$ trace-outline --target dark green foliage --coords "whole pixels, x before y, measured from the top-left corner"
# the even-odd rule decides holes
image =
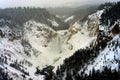
[[[85,74],[81,74],[77,73],[76,75],[73,75],[69,72],[65,73],[66,75],[65,80],[119,80],[120,79],[119,75],[120,73],[117,72],[119,71],[108,69],[106,66],[102,72],[98,71],[100,70],[96,71],[95,72],[94,67],[93,69],[89,75]],[[64,76],[57,76],[57,78],[53,79],[53,80],[63,80],[63,78],[60,78],[58,79],[58,77],[62,77]]]
[[[107,45],[107,41],[108,43],[111,39],[112,41],[112,37],[109,37],[107,34],[106,36],[104,31],[99,31],[99,33],[97,37],[98,46],[102,49],[104,49]]]
[[[18,7],[20,8],[14,8],[0,9],[0,19],[10,20],[15,24],[22,26],[25,22],[31,20],[35,20],[35,21],[43,23],[48,25],[54,29],[56,30],[59,29],[57,30],[62,29],[66,29],[70,26],[68,24],[62,21],[58,18],[53,15],[50,14],[46,9],[42,8],[32,8],[26,7],[28,8],[24,7],[25,8]],[[52,23],[47,19],[54,20],[59,24],[59,26],[57,29],[54,25],[53,27]]]
[[[9,75],[9,71],[6,72],[4,69],[0,68],[0,80],[14,80],[14,77]],[[24,76],[28,74],[23,74],[21,75],[24,79],[25,80],[26,80],[26,76]],[[13,74],[14,76],[16,75],[19,76],[17,74]],[[8,69],[6,68],[5,68],[6,70]],[[31,78],[30,80],[32,80]]]
[[[0,18],[4,18],[6,20],[11,20],[16,23],[20,25],[21,25],[25,22],[31,19],[34,20],[46,23],[48,22],[45,20],[46,18],[49,19],[51,17],[49,13],[44,9],[40,8],[28,8],[30,7],[26,8],[22,8],[20,7],[18,8],[10,8],[4,9],[0,11]]]
[[[66,77],[65,80],[73,80],[71,73],[72,72],[67,71],[66,73]]]
[[[79,7],[81,8],[77,8],[79,9],[75,11],[70,15],[73,16],[74,14],[74,19],[69,21],[70,25],[71,24],[79,20],[81,22],[83,22],[87,20],[88,16],[89,15],[95,12],[96,12],[98,6],[95,5],[91,6],[84,6],[84,8]]]
[[[8,80],[8,73],[5,73],[3,69],[1,67],[0,70],[0,80]]]
[[[25,71],[25,70],[21,68],[22,64],[21,66],[17,60],[15,62],[10,64],[10,66],[20,71],[26,75],[30,76],[29,75],[29,73]]]
[[[119,76],[118,75],[119,73],[115,70],[108,69],[106,66],[105,68],[102,72],[98,71],[95,72],[90,75],[89,75],[85,77],[82,78],[84,79],[74,79],[77,80],[119,80]],[[93,70],[92,73],[94,70],[93,68]]]
[[[96,45],[89,47],[91,48],[81,49],[77,51],[70,57],[64,60],[64,63],[58,67],[58,69],[56,71],[55,78],[54,76],[53,80],[63,80],[65,79],[66,80],[118,80],[120,79],[118,71],[114,70],[111,70],[111,68],[108,69],[106,66],[102,72],[98,70],[99,71],[95,71],[94,67],[93,70],[89,72],[89,75],[85,74],[85,70],[87,69],[87,65],[86,67],[85,65],[93,64],[95,58],[98,56],[100,47],[104,48],[105,46],[106,48],[106,44],[103,43],[106,43],[107,41],[106,42],[102,41],[104,42],[100,43],[104,45]],[[84,70],[80,72],[79,72],[82,68]],[[118,44],[117,41],[116,44]],[[65,78],[63,79],[63,76]]]
[[[93,47],[84,49],[81,49],[75,52],[74,55],[73,55],[70,57],[65,59],[63,64],[59,66],[57,70],[56,71],[55,79],[53,80],[62,80],[62,77],[66,75],[65,74],[67,75],[66,80],[73,80],[73,76],[79,80],[80,76],[78,76],[79,70],[83,68],[86,64],[92,64],[88,61],[94,61],[94,58],[97,57],[98,53],[99,55],[99,47],[97,46]],[[85,72],[81,72],[81,75],[85,74],[83,73]],[[84,71],[86,68],[85,66]]]
[[[52,79],[54,76],[54,72],[52,70],[55,68],[52,66],[48,66],[46,67],[41,70],[37,67],[36,70],[35,74],[45,75],[45,80],[52,80]]]
[[[98,8],[98,10],[100,10],[111,7],[113,4],[114,3],[108,2],[104,4],[101,4]]]
[[[110,7],[105,9],[105,10],[101,16],[101,19],[100,20],[102,25],[109,25],[109,27],[115,23],[115,20],[116,22],[119,18],[120,20],[120,14],[119,16],[120,12],[120,2],[116,2],[118,3],[112,3]],[[109,24],[110,22],[110,26]]]

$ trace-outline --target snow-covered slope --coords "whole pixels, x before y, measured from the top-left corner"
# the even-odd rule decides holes
[[[74,16],[71,16],[67,18],[63,21],[67,22],[74,19]]]
[[[75,55],[73,53],[79,49],[84,49],[89,47],[91,43],[95,43],[96,40],[96,44],[101,46],[102,45],[98,43],[101,41],[97,38],[101,30],[105,33],[103,39],[111,36],[112,40],[111,38],[107,43],[107,47],[106,45],[105,48],[100,47],[99,55],[92,61],[94,63],[87,65],[87,64],[78,72],[80,72],[85,68],[86,68],[85,73],[88,74],[94,67],[96,71],[97,70],[103,70],[105,66],[109,67],[109,68],[118,70],[118,61],[120,58],[120,34],[112,34],[112,29],[113,29],[115,25],[113,25],[108,31],[108,26],[104,26],[100,24],[99,20],[101,15],[103,12],[103,10],[99,11],[97,11],[96,13],[89,15],[87,20],[84,22],[80,22],[78,21],[71,25],[69,29],[65,30],[56,31],[46,24],[45,24],[41,22],[37,22],[33,20],[30,20],[24,23],[22,31],[20,30],[10,28],[8,24],[1,26],[0,27],[0,57],[1,55],[0,67],[3,68],[5,73],[9,73],[10,78],[14,78],[14,80],[20,80],[24,78],[27,80],[31,78],[31,79],[36,80],[44,80],[45,75],[36,75],[35,73],[38,68],[41,70],[47,66],[52,65],[50,66],[55,66],[54,71],[55,72],[58,66],[63,64],[63,61],[73,55]],[[52,26],[58,27],[59,25],[55,20],[51,20],[47,19],[52,23]],[[65,22],[66,22],[74,18],[74,16],[70,16]],[[4,23],[6,21],[4,20],[0,21],[0,23]],[[111,33],[108,32],[111,30]]]
[[[98,79],[93,77],[98,76],[99,76],[100,79],[97,80],[104,80],[104,79],[108,80],[109,74],[116,73],[115,75],[119,75],[120,68],[119,70],[120,64],[120,25],[120,21],[118,20],[113,24],[115,25],[110,26],[110,24],[106,25],[102,25],[100,21],[102,13],[105,11],[103,10],[99,11],[97,11],[97,12],[93,14],[88,16],[88,18],[84,23],[80,24],[80,22],[76,22],[71,26],[70,26],[69,30],[64,31],[60,31],[58,32],[66,37],[65,42],[68,44],[64,46],[70,45],[69,46],[69,49],[75,51],[77,51],[72,55],[67,55],[66,59],[62,59],[65,61],[58,67],[57,68],[55,78],[52,79],[63,80],[78,80],[80,79],[85,80],[89,80]],[[115,78],[116,77],[112,77],[113,79],[114,80]],[[115,79],[118,80],[118,77]],[[92,43],[92,44],[89,43],[93,42]],[[81,38],[82,36],[82,40]],[[87,46],[89,47],[86,47]],[[85,49],[82,49],[83,48]]]
[[[19,75],[18,76],[15,80],[23,78],[24,77],[20,76],[26,74],[24,75],[28,78],[25,79],[29,79],[31,78],[35,80],[41,80],[45,77],[40,75],[39,77],[34,74],[36,71],[36,67],[37,69],[38,65],[40,70],[48,65],[56,66],[55,67],[54,71],[58,65],[62,64],[64,59],[69,57],[70,56],[77,50],[80,48],[84,48],[89,45],[92,41],[96,39],[96,36],[94,36],[90,37],[89,34],[90,32],[85,28],[81,27],[80,23],[77,23],[77,22],[67,30],[57,31],[54,30],[47,25],[39,22],[37,22],[30,20],[24,24],[24,28],[23,31],[22,31],[15,29],[14,30],[9,27],[8,25],[2,25],[0,29],[1,31],[0,36],[1,34],[0,43],[0,48],[1,54],[3,54],[4,61],[5,62],[0,65],[7,69],[8,72],[12,78],[15,77],[13,74]],[[4,20],[0,22],[3,23],[6,21]],[[87,25],[86,26],[87,28]],[[86,44],[83,44],[84,43]],[[11,76],[12,75],[14,76]]]
[[[100,51],[100,54],[96,57],[98,58],[95,58],[93,63],[89,65],[87,65],[87,68],[85,72],[86,73],[89,75],[89,72],[93,70],[93,68],[97,71],[98,70],[103,71],[105,67],[111,68],[111,70],[117,70],[118,72],[119,67],[119,63],[118,62],[120,59],[120,45],[119,47],[120,43],[120,35],[119,34],[115,36],[114,36],[112,40],[109,42],[108,43],[108,44],[104,50]]]
[[[80,30],[80,27],[77,27],[81,25],[75,23],[75,25],[71,26],[72,27],[68,30],[58,31],[56,32],[48,26],[44,24],[33,22],[35,21],[30,21],[25,24],[24,34],[25,34],[24,36],[25,40],[29,43],[32,48],[38,51],[37,56],[38,57],[32,56],[31,59],[32,63],[37,66],[44,67],[46,65],[52,65],[56,66],[62,63],[63,60],[67,57],[68,57],[73,54],[76,50],[80,48],[84,48],[90,44],[96,37],[89,37],[89,33],[88,31],[84,29]],[[31,52],[30,54],[32,54]],[[84,33],[85,32],[87,33]],[[83,44],[84,43],[86,44]]]
[[[100,49],[99,54],[92,62],[92,64],[86,65],[85,66],[82,70],[81,68],[80,72],[84,70],[83,69],[86,68],[85,72],[84,73],[88,75],[89,75],[89,74],[94,68],[97,72],[98,70],[102,72],[103,71],[105,67],[110,68],[112,70],[117,70],[118,72],[119,68],[119,66],[120,62],[119,64],[120,58],[120,32],[116,32],[119,31],[120,26],[119,22],[120,22],[119,20],[115,22],[114,25],[110,26],[110,25],[107,26],[103,25],[99,25],[99,35],[101,35],[97,37],[101,37],[96,40],[97,42],[101,41],[106,42],[102,45],[106,45],[105,48],[101,49],[101,46]],[[100,45],[103,43],[98,43],[96,44]],[[118,30],[116,30],[116,28],[117,26],[119,28],[117,28]],[[100,13],[101,15],[101,12]]]
[[[24,77],[21,75],[24,75],[24,71],[29,73],[29,69],[28,67],[30,66],[24,66],[28,63],[27,62],[25,63],[21,63],[24,62],[27,57],[24,53],[24,48],[22,44],[21,43],[21,39],[17,33],[16,33],[7,26],[2,27],[4,28],[0,28],[1,33],[0,37],[1,35],[0,40],[0,45],[1,59],[3,56],[3,61],[1,60],[0,62],[2,63],[1,65],[5,73],[8,74],[9,78],[8,79],[12,78],[13,79],[14,77],[14,80],[20,80]],[[27,76],[26,80],[30,78],[36,77],[30,73],[29,76],[27,74],[26,78]],[[19,68],[15,67],[14,64],[17,64],[15,65],[19,64]],[[37,78],[38,77],[34,78],[37,79]]]

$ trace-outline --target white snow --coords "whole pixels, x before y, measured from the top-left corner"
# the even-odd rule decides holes
[[[48,19],[48,22],[49,20],[52,24],[52,26],[58,27],[60,25],[54,20],[52,20]]]
[[[6,53],[7,56],[11,55],[11,60],[7,63],[9,64],[16,60],[16,59],[19,61],[27,60],[28,61],[34,66],[30,67],[29,67],[25,65],[23,66],[27,68],[26,72],[27,71],[28,71],[31,77],[39,78],[34,75],[34,74],[36,70],[36,66],[37,68],[39,65],[40,69],[41,69],[47,66],[45,65],[51,65],[55,66],[54,72],[55,71],[57,66],[63,63],[63,60],[68,57],[72,55],[77,50],[81,48],[84,48],[90,44],[96,37],[89,37],[89,32],[85,29],[80,30],[80,24],[76,22],[71,29],[67,30],[57,31],[57,32],[52,29],[48,26],[44,24],[35,22],[36,21],[29,21],[24,24],[25,28],[24,29],[24,38],[32,47],[29,52],[31,55],[31,57],[26,56],[24,52],[24,48],[22,44],[21,43],[21,39],[17,40],[11,41],[8,40],[9,35],[7,34],[6,38],[0,38],[0,49],[4,52],[2,53]],[[10,31],[11,32],[13,31],[8,27],[4,29],[1,29],[7,33]],[[33,50],[34,49],[38,51],[37,54],[39,55],[35,56]],[[6,67],[8,67],[9,70],[13,70],[13,68],[10,67],[9,68],[7,64]],[[42,80],[44,76],[41,76],[40,74],[40,78],[38,80]],[[76,33],[72,33],[71,30],[74,31],[76,31]],[[13,73],[20,73],[16,71],[14,68],[15,72]],[[14,71],[9,71],[12,72]],[[38,79],[34,79],[36,80]]]
[[[90,19],[95,18],[96,18],[96,17],[100,19],[103,12],[103,10],[99,10],[101,11],[97,11],[97,12],[92,14],[88,16]]]
[[[73,25],[72,29],[76,30],[78,32],[74,34],[68,30],[64,30],[55,32],[55,31],[50,28],[49,26],[39,23],[37,23],[33,21],[30,21],[25,24],[25,36],[24,36],[26,40],[30,43],[31,46],[39,51],[38,56],[36,57],[32,55],[32,57],[27,59],[27,60],[31,62],[34,66],[35,67],[39,66],[41,68],[45,67],[47,65],[54,65],[56,67],[61,64],[62,64],[64,59],[67,57],[71,56],[75,51],[81,48],[84,48],[90,44],[96,37],[89,37],[89,32],[84,29],[80,31],[79,28],[80,28],[80,24],[77,23],[77,22]],[[56,35],[52,37],[51,37],[49,32],[53,33]],[[38,26],[41,30],[39,31],[37,31]],[[37,39],[36,36],[39,34],[40,35]],[[46,47],[42,45],[47,45],[47,47]],[[30,30],[27,28],[31,28]],[[49,42],[46,41],[50,40],[49,41]],[[84,34],[82,33],[85,32]],[[41,35],[42,34],[44,35]],[[45,42],[42,42],[43,41]]]
[[[89,75],[89,72],[92,71],[93,67],[95,70],[99,70],[102,71],[104,68],[105,67],[111,68],[112,70],[116,70],[114,69],[118,70],[118,62],[115,60],[120,60],[120,47],[117,47],[113,52],[114,47],[115,49],[116,44],[113,45],[115,46],[110,46],[110,48],[108,47],[109,45],[102,51],[100,53],[97,58],[93,59],[96,61],[92,64],[88,65],[86,70],[85,73]],[[117,40],[120,41],[120,39],[119,35],[117,35],[109,42],[115,41],[113,42],[117,42]]]
[[[25,29],[24,27],[23,31],[24,29],[24,34],[23,39],[27,41],[31,47],[29,52],[31,55],[30,57],[26,56],[24,52],[24,46],[20,43],[22,43],[21,40],[22,39],[11,41],[8,40],[9,36],[8,33],[13,31],[7,26],[5,27],[7,28],[2,28],[2,29],[6,34],[5,38],[0,38],[0,52],[1,52],[8,56],[10,55],[12,60],[9,60],[8,64],[12,63],[13,60],[14,62],[17,58],[19,62],[20,61],[26,60],[30,62],[34,66],[30,67],[29,67],[25,65],[23,66],[27,68],[26,70],[29,71],[30,76],[34,78],[34,80],[43,80],[44,78],[45,77],[41,75],[38,77],[34,75],[34,74],[36,70],[36,66],[37,68],[39,65],[40,69],[41,69],[47,66],[45,65],[51,65],[55,66],[54,72],[55,71],[57,66],[61,64],[62,64],[64,59],[69,57],[69,56],[73,55],[73,53],[77,50],[81,48],[85,48],[85,47],[89,46],[89,45],[92,41],[96,39],[96,36],[92,36],[92,37],[89,36],[90,32],[86,29],[89,25],[88,26],[87,22],[83,24],[83,26],[77,22],[74,22],[76,23],[69,28],[71,29],[59,31],[55,31],[47,25],[45,24],[40,23],[33,21],[29,21],[24,24]],[[18,75],[22,73],[15,69],[14,69],[7,65],[5,65],[10,71],[11,72],[18,73]],[[58,25],[59,27],[58,23],[53,20],[50,20],[53,25],[57,27]],[[74,16],[71,16],[65,20],[66,22],[74,18]],[[34,55],[34,48],[37,52],[37,56]],[[99,56],[102,58],[103,58],[103,56]],[[99,61],[99,59],[95,59],[98,61]],[[93,16],[90,17],[94,17],[94,14]],[[91,64],[90,68],[92,66]],[[100,67],[99,64],[98,67]],[[114,65],[113,68],[115,67]],[[113,54],[112,52],[111,54]],[[95,18],[96,20],[96,17]],[[102,62],[101,63],[102,65]]]
[[[65,22],[67,22],[73,19],[74,17],[75,16],[72,16],[68,17],[66,20],[65,18]]]
[[[104,30],[105,30],[103,26],[99,26],[99,30],[103,31]]]

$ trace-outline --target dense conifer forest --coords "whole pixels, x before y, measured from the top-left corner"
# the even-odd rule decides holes
[[[68,29],[69,25],[53,15],[49,13],[46,9],[42,8],[29,7],[25,8],[27,7],[21,8],[23,7],[19,7],[17,8],[12,8],[0,9],[0,19],[10,20],[11,21],[15,24],[22,26],[23,26],[24,23],[30,20],[32,20],[46,24],[56,30]],[[53,26],[49,20],[55,20],[59,25],[59,27],[55,28],[57,27]]]
[[[119,20],[120,18],[120,14],[119,16],[120,12],[120,2],[116,2],[118,3],[111,3],[107,4],[110,6],[105,7],[105,11],[104,12],[101,16],[101,24],[104,25],[109,25],[109,27],[115,23],[115,21]]]

